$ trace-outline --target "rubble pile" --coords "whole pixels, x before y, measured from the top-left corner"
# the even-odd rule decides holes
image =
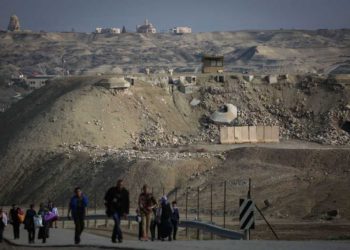
[[[327,78],[304,76],[299,82],[292,85],[287,83],[267,87],[265,86],[259,87],[239,81],[234,84],[226,86],[218,86],[202,87],[200,92],[202,93],[201,106],[208,111],[207,118],[210,117],[210,113],[217,108],[220,103],[230,102],[238,107],[238,117],[228,125],[235,126],[253,126],[257,125],[280,126],[280,137],[284,139],[296,139],[332,145],[344,145],[350,143],[350,134],[341,128],[342,123],[350,120],[350,113],[346,103],[341,103],[347,101],[340,98],[338,101],[334,100],[330,109],[322,112],[317,112],[313,110],[308,101],[321,90],[329,92],[329,96],[341,95],[344,90],[343,86],[332,79]],[[280,91],[282,92],[282,88],[289,89],[297,92],[297,97],[293,97],[294,104],[290,105],[285,104],[283,98],[276,98],[274,93]],[[218,135],[218,130],[217,126],[213,126],[206,133],[211,138],[204,141],[214,142]]]
[[[111,159],[124,159],[128,161],[137,160],[154,160],[158,161],[165,160],[173,161],[181,159],[186,159],[195,158],[193,159],[214,157],[224,158],[223,153],[211,152],[204,152],[200,151],[196,152],[180,151],[171,152],[171,151],[155,149],[146,150],[132,149],[119,149],[109,146],[102,147],[98,145],[93,145],[82,142],[78,142],[74,144],[65,144],[60,145],[60,152],[65,154],[68,158],[74,153],[87,153],[91,159],[90,163],[94,164],[101,164]]]

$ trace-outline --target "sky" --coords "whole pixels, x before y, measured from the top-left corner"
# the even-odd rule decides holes
[[[73,30],[83,32],[89,32],[94,31],[96,27],[125,27],[130,31],[135,31],[136,25],[143,23],[146,18],[155,25],[158,31],[166,31],[173,26],[190,26],[194,32],[229,31],[267,29],[317,29],[326,28],[331,29],[350,28],[350,0],[0,0],[0,29],[6,29],[11,15],[15,14],[19,17],[22,28],[35,31],[68,31]]]

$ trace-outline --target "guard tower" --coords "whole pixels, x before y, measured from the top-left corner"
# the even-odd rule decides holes
[[[224,70],[224,57],[222,56],[204,55],[202,58],[202,73],[222,73]]]

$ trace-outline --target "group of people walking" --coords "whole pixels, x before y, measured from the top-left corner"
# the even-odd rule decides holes
[[[147,185],[144,185],[138,199],[138,207],[136,212],[139,224],[139,240],[144,241],[159,239],[164,241],[167,237],[171,241],[172,239],[176,240],[178,225],[180,218],[178,209],[176,205],[176,201],[173,201],[171,206],[166,196],[162,196],[158,203],[157,201],[149,190]],[[114,219],[114,226],[111,239],[114,243],[123,241],[123,234],[120,225],[122,217],[126,218],[129,213],[129,193],[123,185],[123,180],[118,180],[117,185],[111,188],[106,192],[105,197],[106,214]],[[149,237],[149,232],[151,232],[151,237]],[[157,231],[157,238],[156,235],[156,229]]]
[[[140,219],[139,239],[143,241],[149,241],[149,231],[151,234],[151,240],[153,241],[156,239],[164,241],[167,237],[169,241],[176,240],[178,225],[180,219],[179,212],[177,206],[176,201],[173,201],[171,206],[166,196],[162,196],[158,203],[149,190],[147,185],[144,185],[141,193],[139,197],[137,214],[139,215]],[[156,234],[156,228],[157,230],[157,237]]]
[[[29,244],[35,243],[35,237],[36,229],[38,229],[38,239],[42,240],[42,243],[46,243],[46,240],[49,236],[49,228],[54,226],[57,227],[56,222],[58,218],[58,210],[50,200],[47,205],[41,203],[38,212],[34,208],[34,204],[31,204],[27,211],[25,212],[19,207],[13,204],[9,212],[9,216],[0,208],[0,243],[3,239],[3,234],[4,230],[8,223],[13,226],[13,234],[15,240],[20,238],[20,225],[24,223],[24,228],[28,233],[28,240]]]
[[[148,186],[144,185],[138,198],[137,219],[139,226],[139,240],[144,241],[159,239],[163,241],[166,239],[170,240],[176,240],[177,231],[180,218],[178,209],[175,201],[170,204],[166,196],[163,196],[157,201],[149,190]],[[58,214],[58,210],[50,200],[46,206],[43,202],[37,212],[33,203],[25,213],[18,207],[14,204],[9,212],[9,219],[5,212],[0,209],[0,242],[2,241],[4,229],[8,222],[13,225],[13,231],[14,239],[19,239],[20,235],[20,226],[23,222],[25,228],[28,232],[28,242],[31,244],[35,242],[35,236],[37,228],[38,230],[38,239],[45,243],[49,235],[50,228],[57,227]],[[108,189],[104,198],[107,216],[113,218],[114,224],[111,239],[113,243],[123,242],[123,233],[121,229],[121,219],[126,219],[129,214],[129,209],[130,203],[128,190],[123,186],[123,180],[120,179],[115,186]],[[81,241],[81,235],[85,226],[84,222],[87,213],[88,199],[79,186],[74,189],[74,195],[70,198],[68,213],[67,215],[68,219],[73,219],[75,226],[74,242],[78,245]],[[148,236],[150,231],[151,237]]]

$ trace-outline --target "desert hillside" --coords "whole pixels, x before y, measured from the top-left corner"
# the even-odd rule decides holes
[[[6,79],[14,73],[20,71],[27,74],[34,72],[45,74],[62,74],[63,68],[68,69],[72,75],[108,73],[138,72],[148,68],[158,72],[172,68],[178,71],[200,71],[202,54],[220,54],[225,56],[225,70],[241,72],[246,71],[263,73],[270,72],[307,73],[305,72],[327,73],[331,72],[344,73],[349,72],[350,40],[350,30],[322,30],[314,31],[292,30],[260,31],[217,32],[180,35],[162,34],[143,34],[131,33],[114,35],[110,34],[60,33],[28,33],[24,32],[8,33],[0,32],[0,76]]]
[[[257,78],[251,83],[244,81],[240,75],[230,74],[223,83],[216,82],[210,75],[199,79],[195,91],[191,94],[184,94],[171,84],[156,84],[154,79],[144,77],[127,90],[111,90],[96,85],[101,76],[68,77],[55,80],[16,103],[0,115],[0,171],[1,201],[7,204],[12,202],[23,203],[44,200],[49,197],[63,204],[74,185],[81,185],[90,196],[100,195],[118,178],[122,177],[126,180],[134,202],[143,182],[150,183],[159,196],[163,187],[169,192],[178,187],[179,200],[183,199],[184,188],[189,187],[193,190],[200,186],[204,198],[208,193],[204,190],[211,182],[220,183],[226,180],[232,183],[245,183],[241,188],[233,188],[230,193],[232,202],[246,190],[246,179],[250,176],[255,182],[254,191],[261,203],[265,196],[274,204],[281,204],[270,209],[272,217],[318,218],[328,209],[342,207],[344,219],[349,217],[348,206],[343,195],[348,183],[348,162],[350,135],[345,125],[350,119],[349,114],[350,90],[346,83],[327,77],[295,75],[276,84],[269,84]],[[232,125],[280,125],[282,143],[266,149],[252,148],[230,150],[219,145],[219,127],[211,122],[209,116],[224,103],[231,103],[237,106],[239,115]],[[313,193],[330,189],[328,194],[340,203],[333,206],[329,199],[313,197]],[[311,203],[305,202],[293,208],[294,200],[307,190],[304,200],[315,198]],[[291,140],[299,142],[292,148],[282,146]],[[190,103],[195,99],[199,100],[198,106]],[[310,142],[320,146],[307,148]],[[300,147],[310,150],[295,150]],[[326,147],[325,152],[317,148]],[[329,147],[334,151],[327,151]]]
[[[101,205],[103,192],[119,178],[124,178],[131,194],[133,206],[141,186],[145,183],[150,184],[158,197],[164,190],[172,196],[176,187],[179,203],[184,203],[185,190],[189,190],[193,201],[199,187],[204,204],[209,198],[208,186],[215,184],[215,196],[221,198],[223,181],[227,181],[229,193],[228,202],[232,205],[228,212],[230,216],[237,216],[237,198],[245,194],[249,176],[253,181],[253,195],[260,206],[264,206],[264,200],[269,200],[271,206],[264,208],[268,217],[293,220],[320,219],[328,210],[340,210],[341,218],[350,219],[350,213],[346,193],[349,187],[350,104],[350,81],[348,76],[334,74],[349,72],[350,30],[287,31],[281,30],[201,33],[178,36],[167,34],[122,34],[118,35],[71,33],[0,33],[0,74],[4,84],[11,74],[21,72],[26,73],[61,74],[64,66],[73,75],[59,77],[48,82],[46,86],[34,91],[28,91],[18,86],[0,88],[0,102],[7,104],[0,114],[0,200],[2,204],[38,202],[51,198],[61,205],[65,203],[74,186],[80,185],[90,197],[97,197],[97,203]],[[239,112],[229,126],[275,125],[280,127],[280,144],[259,145],[219,145],[219,126],[209,118],[224,104],[234,104]],[[201,57],[204,53],[225,55],[225,73],[219,75],[224,78],[220,81],[212,74],[200,74]],[[165,71],[170,68],[176,69],[173,78],[179,78],[189,72],[197,77],[191,93],[183,94]],[[134,85],[127,89],[108,89],[97,84],[102,78],[131,76],[135,78]],[[270,84],[266,77],[273,72],[279,74],[277,83]],[[254,73],[254,79],[249,80],[241,72]],[[21,100],[11,98],[25,90]],[[151,69],[151,75],[141,73],[146,67]],[[202,212],[207,213],[209,209],[204,206]],[[194,212],[195,204],[189,204]],[[217,211],[222,211],[218,202]]]

